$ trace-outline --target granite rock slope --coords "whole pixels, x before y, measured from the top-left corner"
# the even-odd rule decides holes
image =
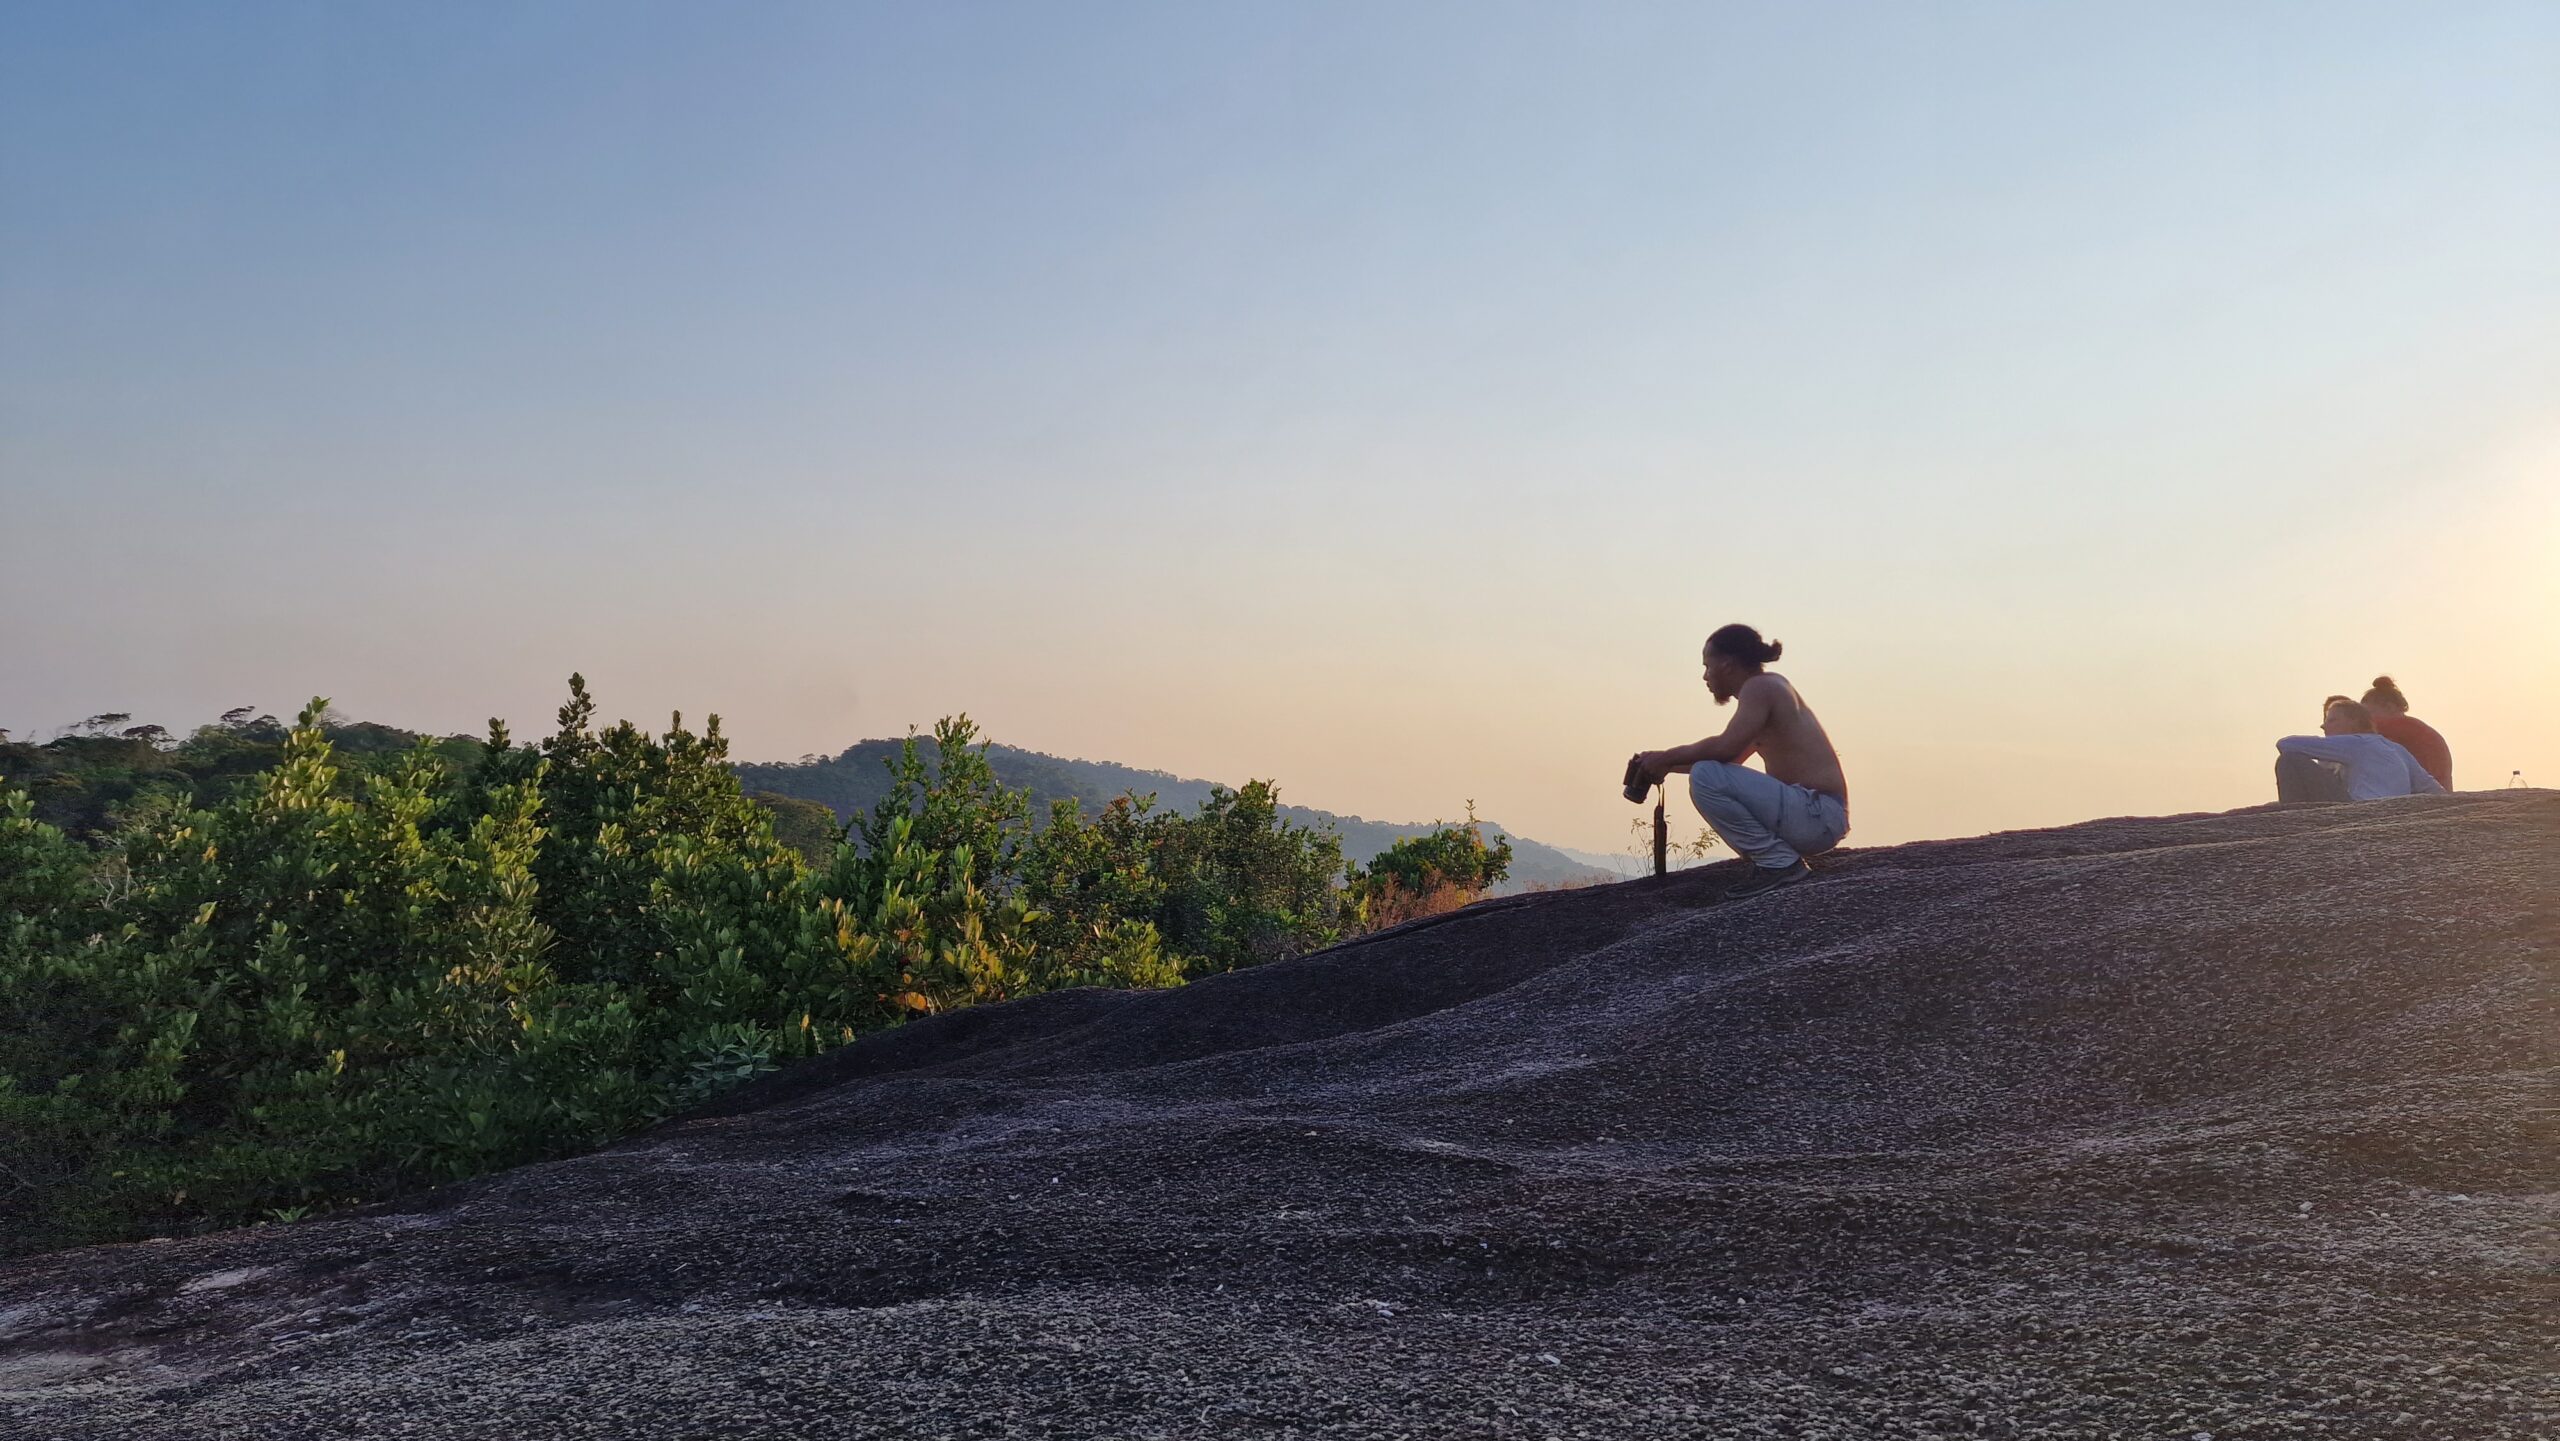
[[[1155,994],[1068,993],[923,1022],[798,1068],[615,1149],[298,1225],[33,1258],[0,1268],[0,1435],[39,1437],[2195,1437],[2542,1437],[2560,1424],[2560,794],[2517,792],[2089,825],[1842,854],[1811,885],[1720,907],[1724,870],[1494,902],[1312,957]]]

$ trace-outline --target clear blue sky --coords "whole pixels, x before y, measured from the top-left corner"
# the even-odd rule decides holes
[[[2467,785],[2560,765],[2560,6],[614,5],[8,5],[0,33],[0,724],[28,734],[107,708],[177,725],[326,692],[353,714],[420,727],[537,726],[580,668],[611,712],[720,711],[748,757],[823,751],[965,708],[1010,742],[1224,778],[1275,775],[1293,800],[1393,819],[1479,809],[1535,836],[1616,847],[1622,757],[1712,729],[1693,655],[1706,628],[1739,617],[1772,631],[1848,755],[1861,840],[2260,800],[2275,734],[2309,727],[2319,696],[2391,670],[2454,741]]]

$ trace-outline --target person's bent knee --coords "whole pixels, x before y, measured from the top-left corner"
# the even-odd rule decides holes
[[[2345,786],[2334,772],[2313,757],[2287,753],[2279,756],[2274,768],[2279,802],[2338,801],[2349,799]]]
[[[1748,768],[1731,763],[1716,761],[1701,761],[1693,764],[1689,771],[1689,783],[1692,793],[1731,794],[1736,788],[1732,780],[1736,772],[1746,772]]]

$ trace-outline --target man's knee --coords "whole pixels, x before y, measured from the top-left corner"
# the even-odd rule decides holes
[[[2295,754],[2279,755],[2275,768],[2279,801],[2341,801],[2349,798],[2343,783],[2335,772],[2314,758]]]
[[[1689,784],[1693,795],[1730,795],[1736,792],[1733,776],[1746,768],[1731,763],[1712,761],[1701,761],[1694,764],[1689,771]]]

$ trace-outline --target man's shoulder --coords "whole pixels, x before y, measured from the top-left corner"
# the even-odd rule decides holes
[[[1740,694],[1755,697],[1775,715],[1803,714],[1808,708],[1801,695],[1784,675],[1764,670],[1745,681]]]
[[[2414,754],[2397,740],[2376,732],[2367,732],[2338,737],[2351,743],[2358,749],[2369,753],[2379,761],[2397,762],[2405,759],[2414,764]]]

